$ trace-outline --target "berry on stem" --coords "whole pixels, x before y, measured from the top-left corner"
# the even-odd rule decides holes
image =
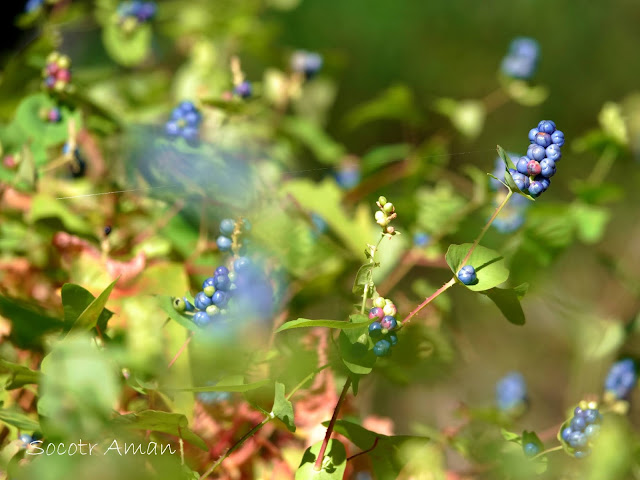
[[[477,281],[477,277],[476,272],[474,266],[466,265],[461,268],[457,274],[457,278],[465,285],[471,285]]]

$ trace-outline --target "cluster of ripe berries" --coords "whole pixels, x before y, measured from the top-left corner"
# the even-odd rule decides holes
[[[202,119],[202,115],[192,102],[188,101],[183,101],[171,111],[170,119],[165,126],[165,131],[168,136],[172,138],[182,137],[188,142],[193,143],[197,142],[199,138],[199,129]]]
[[[46,59],[46,64],[42,72],[43,80],[43,87],[48,90],[52,91],[61,92],[66,91],[71,81],[71,72],[70,70],[71,62],[68,56],[53,51]]]
[[[376,222],[381,226],[384,234],[389,235],[395,235],[397,232],[394,227],[390,225],[391,221],[397,218],[397,214],[394,206],[391,202],[387,201],[386,197],[380,196],[376,203],[380,210],[375,213],[375,218]]]
[[[233,242],[232,238],[237,226],[239,227],[241,231],[245,233],[251,230],[251,224],[247,219],[243,218],[239,226],[235,221],[228,218],[221,221],[219,229],[221,235],[216,240],[216,245],[221,252],[226,252],[231,250],[233,246]],[[244,242],[245,246],[248,241],[245,239]]]
[[[56,107],[52,107],[50,108],[42,108],[39,112],[39,116],[43,121],[51,123],[57,123],[61,121],[62,115],[60,109]]]
[[[304,74],[305,78],[308,80],[314,77],[320,70],[323,64],[323,59],[321,55],[315,52],[310,52],[303,50],[299,50],[294,52],[291,58],[291,69],[295,72]]]
[[[536,70],[539,58],[540,49],[537,41],[531,38],[525,37],[518,37],[513,40],[509,47],[508,53],[503,60],[501,66],[501,70],[504,75],[512,78],[525,80],[531,78],[534,74]]]
[[[562,429],[560,434],[562,441],[570,446],[574,451],[574,456],[579,459],[588,456],[591,450],[590,443],[598,436],[601,427],[602,417],[598,409],[596,402],[590,402],[582,401],[574,411],[574,415],[569,422],[567,426]]]
[[[623,400],[628,399],[638,380],[635,364],[632,359],[627,358],[617,362],[611,367],[605,380],[605,399],[609,398],[615,400]]]
[[[126,1],[119,4],[117,11],[118,22],[124,29],[129,30],[133,29],[137,24],[149,21],[154,17],[157,11],[157,6],[155,2],[151,1],[142,2],[144,1],[133,0],[135,1]]]
[[[374,321],[368,327],[369,335],[376,343],[374,344],[373,351],[376,356],[381,357],[388,355],[392,347],[396,345],[398,341],[397,335],[395,332],[398,328],[398,323],[395,317],[397,313],[397,308],[391,300],[378,297],[373,302],[374,306],[369,310],[369,319]]]
[[[550,187],[550,179],[556,172],[556,163],[561,157],[561,148],[565,143],[564,133],[556,129],[554,121],[541,120],[536,128],[531,129],[528,136],[531,143],[528,148],[526,156],[520,157],[516,164],[516,169],[509,170],[517,186],[522,192],[527,193],[533,197],[537,197]]]
[[[225,266],[217,267],[213,276],[206,279],[202,285],[202,290],[195,295],[193,305],[186,297],[180,298],[174,298],[173,303],[175,309],[180,312],[193,312],[193,322],[197,325],[203,327],[211,323],[216,318],[220,318],[228,313],[227,308],[237,289],[250,281],[245,277],[252,272],[252,261],[246,257],[239,257],[233,263],[233,272]]]

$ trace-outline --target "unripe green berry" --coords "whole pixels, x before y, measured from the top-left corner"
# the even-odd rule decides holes
[[[67,69],[69,68],[71,63],[69,57],[65,55],[61,55],[57,60],[57,64],[60,69]]]
[[[173,299],[173,306],[176,311],[180,312],[184,312],[186,309],[186,305],[183,299],[178,297],[177,297]]]
[[[383,208],[387,201],[386,197],[382,196],[380,196],[378,200],[378,202]]]
[[[391,202],[387,202],[389,203],[384,204],[383,209],[386,213],[392,213],[394,210],[394,206]]]
[[[221,312],[220,311],[219,308],[215,305],[211,305],[206,308],[206,313],[210,316],[212,317],[216,315]]]
[[[380,211],[377,211],[375,214],[375,219],[377,223],[384,223],[385,219],[385,215],[384,212]]]
[[[384,308],[385,304],[385,299],[382,297],[377,297],[373,302],[374,306],[380,308]]]
[[[228,310],[226,309],[221,309],[220,312],[221,315],[226,315],[228,312]]]
[[[236,273],[234,272],[229,272],[228,274],[229,280],[233,283],[235,281],[236,277]]]
[[[392,304],[387,304],[383,307],[383,311],[385,316],[395,316],[397,313],[397,309],[395,305],[391,303]]]
[[[215,291],[215,287],[211,286],[213,285],[208,285],[210,286],[205,287],[203,291],[204,292],[206,296],[211,297],[214,295]]]
[[[389,332],[389,330],[385,328],[384,327],[381,331],[382,335],[387,335]]]

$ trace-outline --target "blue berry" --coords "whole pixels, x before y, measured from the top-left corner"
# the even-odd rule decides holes
[[[194,314],[193,318],[193,322],[197,325],[202,327],[210,323],[211,319],[208,314],[204,311],[199,311]]]
[[[545,133],[550,134],[554,133],[556,129],[556,124],[552,121],[547,120],[544,120],[540,121],[537,128],[540,132],[544,132]]]
[[[222,235],[217,238],[216,243],[219,250],[225,252],[223,251],[228,251],[231,249],[232,245],[232,240],[229,238],[225,236]]]
[[[551,137],[553,144],[560,146],[559,147],[563,146],[565,141],[564,134],[564,133],[558,130],[556,130],[551,136]]]
[[[571,420],[570,425],[573,431],[583,431],[586,426],[586,422],[583,416],[573,416],[575,417]]]
[[[552,144],[551,145],[547,147],[545,151],[546,157],[555,162],[556,162],[562,157],[560,145]]]
[[[239,274],[249,270],[252,265],[252,264],[251,260],[247,257],[238,257],[234,262],[234,268],[235,272]]]
[[[617,399],[627,399],[637,382],[637,375],[634,362],[630,359],[624,359],[617,362],[611,367],[605,380],[605,391],[609,392]]]
[[[416,232],[413,237],[413,241],[414,245],[418,247],[422,247],[426,246],[429,243],[430,239],[430,235],[424,232]]]
[[[227,275],[216,275],[214,278],[214,285],[216,289],[216,290],[227,291],[231,285],[231,281]]]
[[[517,372],[511,372],[501,379],[496,385],[496,399],[498,408],[503,411],[509,411],[522,405],[526,402],[527,396],[527,388],[523,375]]]
[[[536,144],[541,146],[544,148],[548,147],[552,142],[551,136],[548,133],[540,132],[536,135],[535,140]]]
[[[463,284],[467,285],[471,285],[477,281],[477,277],[476,272],[474,266],[466,265],[459,270],[457,277]]]
[[[548,178],[552,177],[556,172],[556,166],[554,161],[548,158],[544,158],[540,163],[541,170],[540,173],[543,177]]]
[[[297,51],[292,55],[291,62],[291,67],[293,71],[303,73],[308,80],[317,74],[323,65],[323,59],[321,55],[315,52]]]
[[[537,444],[533,443],[529,443],[525,444],[523,448],[525,455],[529,457],[532,457],[540,453],[540,448]]]
[[[358,164],[354,162],[345,162],[339,166],[335,173],[335,179],[339,186],[345,189],[352,189],[360,183],[361,175],[360,168]]]
[[[208,306],[212,304],[212,299],[209,297],[203,292],[199,292],[195,297],[194,301],[195,307],[199,310],[205,310]]]
[[[584,415],[584,411],[581,407],[577,406],[574,410],[574,416],[582,416]]]
[[[570,436],[568,444],[574,448],[578,448],[586,446],[587,442],[587,438],[585,434],[579,431],[574,430]]]
[[[599,418],[599,414],[598,410],[594,409],[589,409],[585,411],[584,410],[583,415],[582,415],[585,420],[586,424],[589,425],[593,424],[597,422]]]
[[[535,143],[535,137],[539,131],[537,128],[534,128],[529,131],[528,137],[531,143]]]
[[[216,268],[214,275],[229,275],[229,269],[225,266],[220,266]]]
[[[397,320],[392,316],[386,315],[388,316],[384,316],[380,323],[383,329],[385,329],[389,331],[394,330],[397,326]]]
[[[375,355],[380,357],[385,356],[389,353],[391,347],[391,343],[387,340],[386,339],[382,339],[377,342],[376,343],[373,348],[373,351]]]
[[[220,308],[224,308],[227,304],[229,300],[228,294],[226,292],[217,290],[214,294],[212,298],[212,300],[213,304],[214,304]]]
[[[539,161],[545,158],[546,152],[545,153],[545,148],[539,145],[535,144],[530,144],[527,150],[527,157],[533,160]]]
[[[585,458],[590,454],[590,450],[588,449],[586,450],[579,450],[574,453],[574,457],[577,459],[581,459]]]
[[[235,229],[235,222],[233,219],[225,218],[227,219],[223,219],[220,223],[220,233],[223,235],[227,236],[231,236],[233,233]]]
[[[383,328],[380,322],[373,322],[369,325],[368,332],[369,330],[369,335],[373,338],[377,338],[381,336],[382,336],[382,328]]]
[[[244,99],[251,97],[252,93],[252,86],[250,82],[245,80],[239,84],[234,87],[234,93],[238,96]]]
[[[511,175],[515,183],[518,188],[519,189],[524,192],[528,189],[530,182],[530,181],[529,177],[520,173],[516,172],[516,173]]]
[[[600,425],[596,424],[591,424],[586,426],[584,432],[587,437],[593,437],[598,435],[600,431]]]
[[[539,46],[536,40],[526,37],[518,37],[511,42],[507,56],[503,60],[501,66],[502,73],[513,78],[526,80],[533,76],[536,70],[539,54]]]
[[[542,188],[543,188],[543,192],[547,190],[549,188],[550,184],[551,183],[549,178],[544,177],[541,175],[537,175],[534,180],[541,184]]]
[[[544,187],[542,183],[534,180],[534,181],[530,182],[529,189],[528,187],[529,193],[530,195],[535,197],[539,195],[544,191]]]
[[[28,0],[25,6],[25,12],[30,13],[42,7],[44,3],[45,0]]]
[[[215,287],[215,277],[209,277],[203,282],[202,287],[203,291],[206,287],[212,286]]]
[[[169,137],[182,137],[189,142],[194,142],[198,140],[198,132],[201,121],[201,114],[195,107],[192,102],[185,101],[181,103],[173,109],[170,115],[170,119],[165,125],[165,131]]]
[[[523,156],[518,159],[518,160],[516,164],[516,170],[521,174],[526,175],[530,174],[528,172],[527,166],[530,160],[527,156]]]
[[[561,437],[565,442],[568,442],[573,431],[572,431],[571,427],[566,427],[562,430]]]
[[[20,441],[26,446],[30,444],[33,440],[32,436],[28,434],[21,434],[19,438]]]

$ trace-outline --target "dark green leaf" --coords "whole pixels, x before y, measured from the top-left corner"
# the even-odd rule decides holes
[[[364,155],[361,160],[362,170],[363,174],[367,174],[375,170],[380,167],[395,161],[402,160],[410,154],[412,150],[412,146],[407,143],[401,143],[397,144],[385,145],[373,148]]]
[[[10,425],[22,430],[30,431],[34,431],[39,429],[40,427],[39,423],[33,420],[24,414],[16,410],[12,409],[0,409],[0,422]]]
[[[145,430],[150,430],[174,435],[205,451],[209,450],[206,444],[199,436],[189,429],[187,417],[181,414],[150,410],[146,410],[140,412],[117,416],[114,420],[115,424],[123,426],[128,429]]]
[[[544,445],[535,432],[530,432],[525,430],[522,435],[522,445],[523,449],[527,444],[531,443],[535,444],[538,448],[541,453],[544,449]]]
[[[90,330],[96,327],[98,321],[102,315],[111,292],[118,280],[116,279],[96,298],[85,308],[73,324],[70,331],[77,330]]]
[[[329,440],[325,453],[321,470],[317,471],[313,468],[322,445],[321,441],[308,448],[304,453],[301,463],[296,472],[295,480],[342,480],[343,478],[347,460],[345,447],[342,443],[334,439]]]
[[[355,295],[362,295],[364,291],[366,285],[373,286],[373,277],[372,272],[376,265],[377,264],[371,263],[366,263],[361,266],[357,271],[353,286],[352,291]]]
[[[40,372],[32,370],[25,366],[13,363],[0,359],[0,372],[9,372],[11,375],[7,382],[5,389],[8,390],[16,389],[28,384],[38,384],[40,377]]]
[[[61,291],[61,297],[63,306],[65,327],[68,330],[86,309],[96,298],[87,290],[79,285],[71,284],[63,284]],[[104,308],[97,321],[97,327],[104,333],[107,323],[114,313]]]
[[[517,325],[525,325],[525,316],[519,301],[526,291],[528,287],[527,283],[513,289],[507,289],[493,288],[485,292],[484,293],[493,301],[510,323]]]
[[[149,54],[151,49],[152,33],[151,27],[147,24],[138,24],[132,32],[125,32],[117,23],[109,22],[102,28],[102,36],[104,45],[106,50],[115,61],[125,66],[134,66],[145,60]]]
[[[157,296],[158,302],[159,307],[173,320],[187,329],[193,332],[197,332],[200,331],[199,327],[192,322],[192,317],[185,313],[181,313],[175,310],[173,303],[173,297],[168,296]]]
[[[375,363],[377,358],[372,350],[373,344],[367,332],[367,328],[366,324],[361,324],[359,329],[344,330],[340,332],[338,343],[340,350],[342,360],[346,367],[352,372],[356,374],[363,375],[370,373]]]
[[[509,276],[509,272],[505,266],[504,259],[501,255],[494,251],[478,245],[465,263],[474,267],[477,275],[477,283],[470,285],[464,285],[469,289],[475,291],[484,291],[492,288],[505,282]],[[446,261],[455,276],[463,266],[463,261],[473,244],[463,244],[461,245],[451,245],[446,254]]]
[[[276,418],[277,418],[283,422],[289,431],[295,432],[296,428],[294,418],[294,412],[292,403],[285,398],[285,385],[276,381],[275,386],[275,396],[272,411]]]
[[[58,319],[50,316],[34,306],[30,306],[23,301],[2,296],[0,296],[0,315],[8,319],[12,324],[12,328],[10,338],[15,344],[21,348],[28,348],[38,345],[43,335],[62,328],[64,324]]]
[[[405,85],[394,85],[382,93],[372,100],[358,106],[349,113],[345,121],[347,128],[354,129],[374,121],[383,120],[396,120],[404,122],[408,122],[415,125],[420,123],[424,120],[422,114],[418,108],[412,91]]]
[[[283,120],[281,126],[285,133],[293,137],[305,146],[310,149],[319,161],[325,164],[334,165],[338,163],[345,154],[345,148],[340,144],[336,142],[324,132],[322,128],[310,121],[299,117],[288,117]]]
[[[510,157],[504,149],[498,144],[497,149],[499,155],[505,164],[505,182],[508,188],[513,192],[523,196],[527,198],[532,201],[535,201],[535,198],[528,194],[520,190],[515,183],[509,170],[510,169],[515,169],[515,166],[512,161]]]

